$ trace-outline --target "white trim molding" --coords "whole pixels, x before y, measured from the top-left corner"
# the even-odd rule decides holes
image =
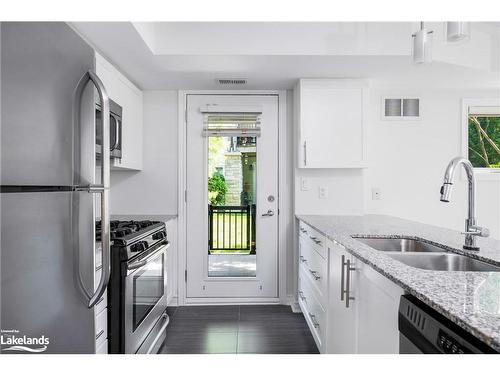
[[[178,139],[179,149],[178,172],[178,274],[178,305],[241,304],[289,304],[289,299],[286,292],[287,284],[287,244],[286,229],[291,216],[286,187],[286,173],[288,165],[286,149],[286,132],[292,130],[287,128],[287,99],[286,90],[178,90]],[[185,192],[187,187],[186,176],[186,157],[187,95],[197,95],[278,95],[279,126],[278,141],[279,154],[278,167],[278,207],[279,211],[278,226],[278,270],[279,274],[278,283],[278,298],[263,299],[235,298],[186,298],[186,284],[184,274],[187,267],[186,229],[186,209]]]
[[[463,98],[462,101],[461,128],[461,136],[462,140],[461,145],[461,156],[468,159],[468,123],[469,107],[500,107],[500,98]],[[477,180],[491,180],[500,181],[500,168],[474,168],[475,173]]]

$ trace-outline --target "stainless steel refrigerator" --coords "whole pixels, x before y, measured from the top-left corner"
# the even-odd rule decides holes
[[[95,73],[95,52],[68,24],[38,22],[16,23],[2,22],[1,27],[1,231],[1,316],[2,352],[95,353],[95,322],[93,306],[104,293],[109,277],[109,100],[104,87]],[[103,158],[96,158],[96,136],[95,97],[101,101],[102,112]],[[95,280],[95,255],[97,246],[102,246],[102,273],[100,279]],[[95,220],[102,220],[102,245],[95,242]]]

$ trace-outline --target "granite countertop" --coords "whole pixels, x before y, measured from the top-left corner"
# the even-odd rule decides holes
[[[111,214],[110,217],[111,220],[136,220],[134,221],[149,220],[167,222],[173,219],[177,218],[177,214]]]
[[[363,261],[410,293],[498,351],[500,351],[500,272],[488,272],[436,271],[420,269],[408,266],[387,256],[384,252],[376,250],[351,237],[367,235],[385,237],[410,237],[422,239],[427,242],[441,244],[451,251],[462,254],[500,266],[500,241],[490,238],[477,238],[480,251],[468,251],[461,249],[465,238],[460,232],[390,216],[378,215],[352,216],[297,215],[298,219],[302,220],[320,232],[344,246],[348,252]]]

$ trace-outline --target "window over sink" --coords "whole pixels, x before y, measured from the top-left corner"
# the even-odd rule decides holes
[[[494,176],[500,179],[500,98],[496,99],[472,99],[464,100],[463,106],[464,148],[464,153],[475,168],[477,175],[488,176]]]

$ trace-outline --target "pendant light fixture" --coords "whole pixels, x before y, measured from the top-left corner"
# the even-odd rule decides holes
[[[458,42],[464,40],[469,39],[470,35],[470,22],[446,22],[445,25],[446,34],[446,38],[447,42],[451,43]]]
[[[428,31],[425,29],[424,22],[420,22],[420,30],[413,34],[412,33],[413,45],[412,52],[413,62],[416,64],[430,63],[432,60],[432,35],[433,31]]]

